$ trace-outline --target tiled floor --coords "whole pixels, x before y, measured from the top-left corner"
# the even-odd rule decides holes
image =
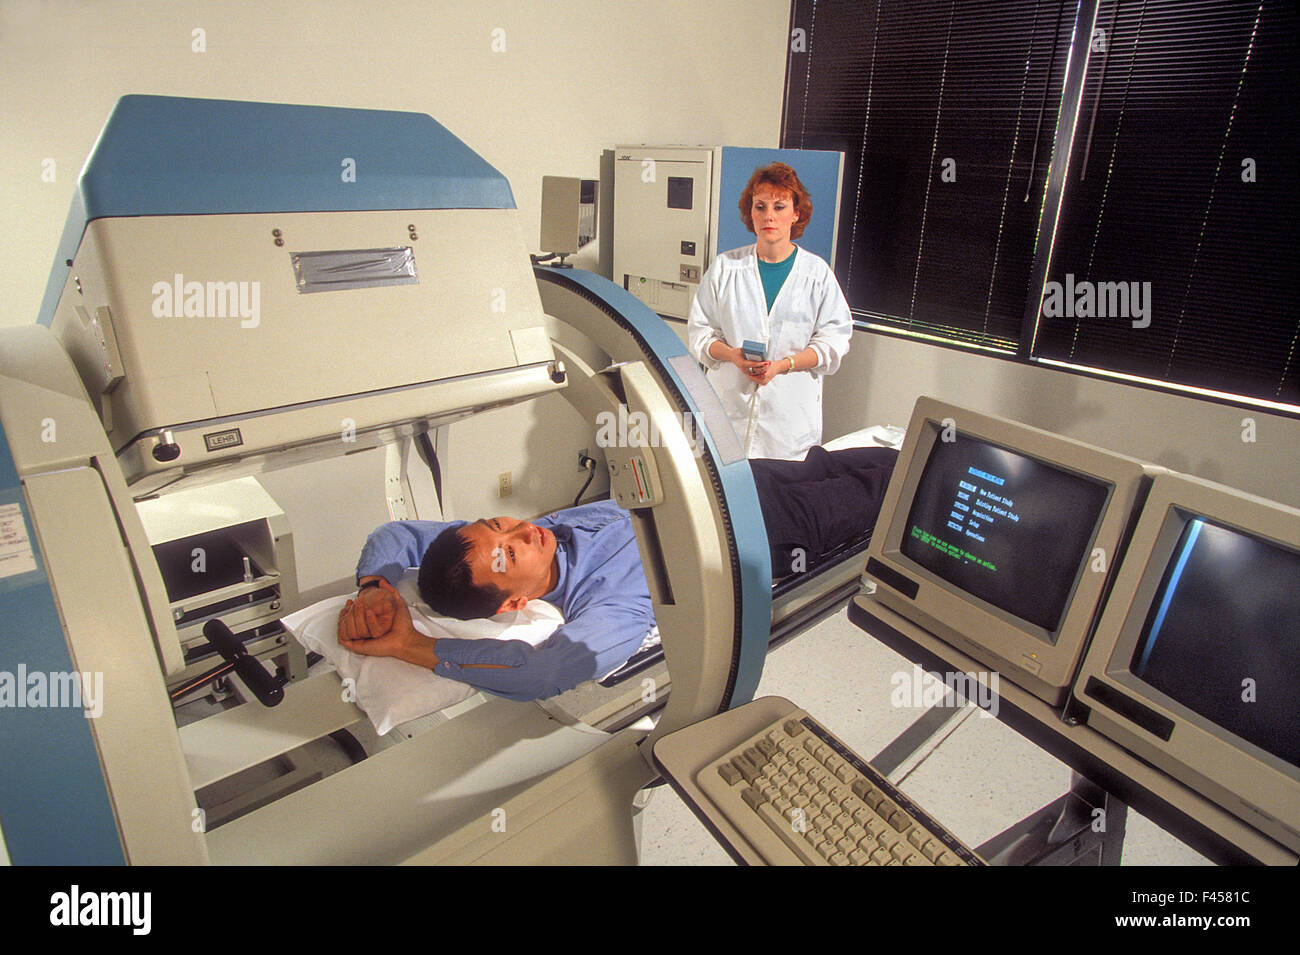
[[[947,826],[972,848],[1063,794],[1069,788],[1070,770],[995,718],[974,709],[943,738],[929,741],[930,752],[914,764],[899,786]],[[801,706],[869,761],[922,714],[924,707],[891,706],[891,695],[899,682],[895,674],[911,674],[911,663],[862,632],[842,611],[769,654],[757,695],[781,695]],[[648,865],[730,865],[730,858],[670,788],[659,787],[642,814],[642,863]],[[1201,856],[1130,809],[1122,859],[1126,865],[1181,865],[1210,864]]]

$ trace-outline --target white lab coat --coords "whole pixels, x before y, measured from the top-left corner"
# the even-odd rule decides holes
[[[852,321],[848,305],[833,272],[822,258],[797,246],[793,266],[768,313],[754,244],[718,255],[703,278],[693,302],[688,326],[690,352],[707,369],[707,376],[724,405],[738,437],[745,446],[746,456],[802,460],[809,448],[822,442],[822,377],[836,372],[851,343]],[[709,344],[718,339],[735,348],[750,340],[766,343],[768,360],[783,360],[811,347],[819,354],[819,364],[809,370],[778,375],[765,386],[754,385],[734,364],[713,359],[708,353]]]

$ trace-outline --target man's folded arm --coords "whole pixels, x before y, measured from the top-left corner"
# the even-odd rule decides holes
[[[589,612],[561,626],[543,643],[535,648],[521,641],[471,640],[441,637],[437,642],[438,665],[434,668],[436,673],[514,700],[542,699],[562,693],[586,680],[602,677],[627,660],[640,646],[654,621],[644,615],[615,609],[604,612]]]
[[[396,585],[406,570],[419,565],[430,544],[445,528],[461,525],[465,522],[396,521],[384,524],[374,530],[368,537],[357,564],[356,575],[359,584],[364,578],[379,576]]]

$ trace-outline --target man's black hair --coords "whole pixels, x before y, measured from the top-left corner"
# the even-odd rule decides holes
[[[460,528],[448,528],[441,533],[428,548],[421,562],[418,578],[418,589],[423,600],[438,614],[464,620],[492,617],[509,597],[508,593],[493,585],[479,585],[474,582],[468,559],[472,546],[471,542],[459,533]]]

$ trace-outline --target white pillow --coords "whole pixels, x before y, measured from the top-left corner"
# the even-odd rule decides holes
[[[340,646],[337,639],[338,615],[352,594],[328,598],[283,618],[282,622],[307,650],[318,652],[334,664],[341,678],[354,680],[357,705],[368,715],[377,733],[383,735],[397,725],[460,702],[478,692],[472,685],[438,675],[425,668],[389,657],[362,656]],[[522,640],[535,647],[545,641],[564,620],[558,609],[543,600],[532,600],[524,609],[491,618],[465,621],[439,616],[420,600],[416,583],[417,571],[409,569],[396,588],[410,608],[414,627],[425,635],[479,639]]]

